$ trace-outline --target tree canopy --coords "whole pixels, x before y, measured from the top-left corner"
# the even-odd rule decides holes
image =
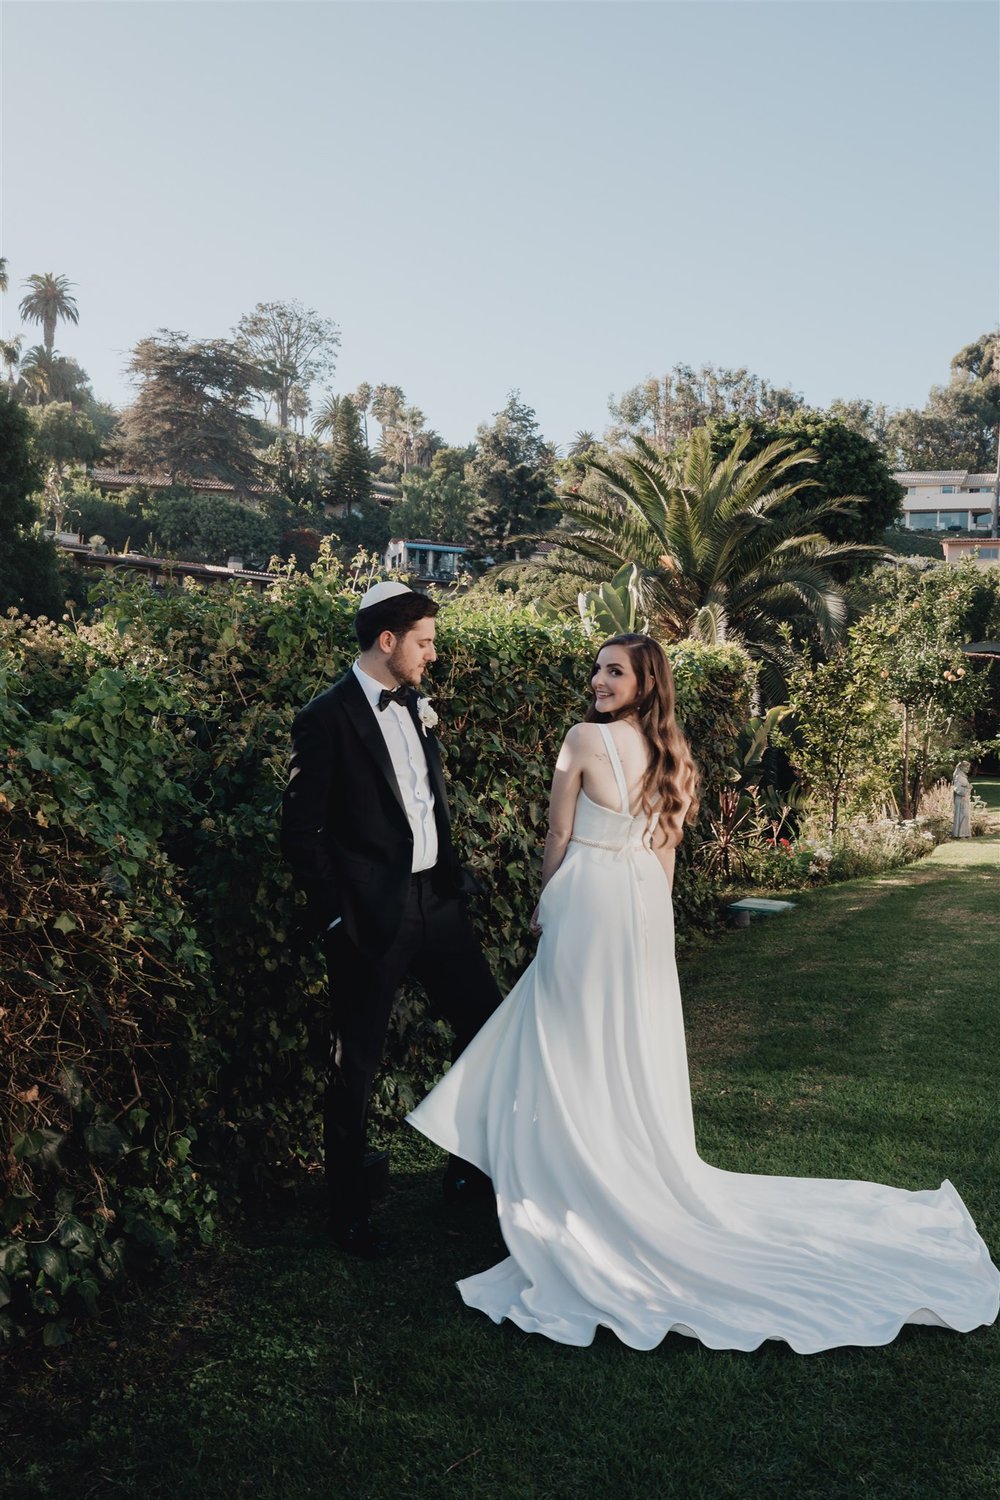
[[[982,335],[957,353],[952,360],[949,384],[932,387],[923,410],[907,409],[895,414],[890,424],[888,440],[900,470],[964,469],[979,473],[996,472],[1000,434],[1000,334],[993,332]]]
[[[41,467],[32,450],[32,431],[28,414],[0,388],[0,613],[13,606],[31,613],[43,612],[54,613],[62,606],[54,546],[49,540],[32,534],[31,527],[41,519],[32,497],[42,485]]]
[[[904,491],[894,479],[883,451],[876,443],[837,418],[807,408],[797,411],[779,423],[767,423],[757,420],[744,424],[732,417],[713,425],[712,451],[718,459],[728,452],[743,426],[750,436],[743,452],[748,459],[775,442],[787,442],[814,455],[799,472],[810,485],[810,506],[819,500],[833,501],[842,496],[858,497],[861,503],[828,512],[819,529],[833,542],[877,543],[899,515]]]
[[[468,533],[474,556],[482,560],[506,561],[520,557],[524,536],[544,526],[554,496],[549,477],[555,452],[542,436],[534,410],[521,400],[519,391],[512,391],[504,408],[495,415],[493,423],[477,428],[477,451],[466,467],[465,479],[478,498],[469,518]]]
[[[172,480],[217,479],[231,484],[239,491],[250,491],[261,479],[261,464],[255,450],[263,435],[259,424],[249,415],[253,393],[260,389],[260,372],[235,345],[223,340],[189,341],[185,333],[161,330],[158,336],[144,339],[136,346],[128,369],[141,385],[136,399],[122,419],[125,458],[141,473],[164,473]]]
[[[79,311],[75,300],[70,293],[71,284],[66,276],[48,272],[29,276],[24,285],[29,289],[20,304],[20,315],[27,320],[42,325],[45,352],[51,357],[53,351],[56,326],[59,319],[79,324]]]
[[[661,452],[639,436],[632,452],[591,459],[588,466],[604,483],[598,498],[564,496],[562,525],[547,538],[558,546],[547,565],[599,585],[635,562],[641,608],[668,638],[690,636],[711,643],[732,640],[742,645],[771,672],[765,687],[772,692],[787,654],[779,626],[791,622],[800,637],[830,643],[838,637],[846,617],[846,598],[833,570],[848,561],[876,559],[882,550],[829,541],[823,528],[831,516],[861,503],[857,497],[827,498],[810,486],[806,468],[817,461],[790,440],[774,441],[750,456],[751,433],[742,428],[721,458],[714,453],[712,429],[699,427],[675,454]]]
[[[699,427],[721,418],[732,417],[745,421],[778,422],[803,406],[803,398],[788,389],[776,387],[744,368],[731,369],[705,364],[698,369],[680,363],[662,377],[650,377],[625,392],[620,398],[609,398],[609,410],[614,422],[606,437],[616,444],[639,435],[660,449],[669,450]],[[588,447],[594,443],[593,434],[579,432],[576,443],[589,439]]]
[[[252,312],[243,316],[234,331],[236,344],[247,363],[259,369],[262,378],[255,388],[266,399],[273,397],[277,400],[279,427],[288,427],[292,387],[300,386],[305,394],[316,379],[333,373],[341,333],[333,321],[293,300],[258,303]]]

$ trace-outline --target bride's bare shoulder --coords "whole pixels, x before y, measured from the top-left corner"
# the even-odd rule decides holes
[[[561,758],[581,759],[597,753],[603,753],[603,741],[598,724],[581,721],[571,726],[564,739]]]
[[[600,725],[592,722],[581,721],[571,726],[566,736],[566,741],[581,749],[586,749],[592,747],[599,747],[603,745],[603,739]]]

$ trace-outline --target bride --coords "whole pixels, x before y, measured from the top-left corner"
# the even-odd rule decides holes
[[[473,1162],[492,1179],[508,1258],[458,1284],[466,1304],[562,1343],[587,1346],[602,1324],[633,1348],[651,1349],[672,1331],[695,1336],[710,1348],[754,1349],[765,1339],[783,1339],[800,1354],[846,1345],[884,1345],[909,1321],[968,1331],[997,1317],[1000,1278],[967,1210],[951,1183],[918,1193],[865,1182],[738,1174],[717,1169],[700,1159],[696,1147],[674,947],[671,893],[675,849],[697,808],[697,773],[674,714],[674,689],[666,653],[648,637],[623,634],[601,647],[592,679],[594,707],[567,735],[555,766],[540,899],[532,927],[542,935],[536,957],[510,994],[435,1088],[409,1116],[410,1123],[448,1152]]]

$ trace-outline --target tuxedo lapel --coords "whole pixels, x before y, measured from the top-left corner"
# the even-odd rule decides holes
[[[383,775],[405,818],[406,810],[386,743],[369,703],[361,686],[353,672],[349,672],[342,680],[344,709],[358,736]]]

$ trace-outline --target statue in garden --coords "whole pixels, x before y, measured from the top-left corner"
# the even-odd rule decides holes
[[[886,1344],[910,1321],[968,1331],[997,1317],[1000,1277],[960,1195],[947,1180],[936,1190],[909,1191],[868,1182],[770,1176],[721,1171],[700,1158],[696,1145],[674,942],[671,893],[676,849],[698,806],[698,773],[675,717],[673,680],[665,651],[646,635],[624,634],[607,641],[596,655],[590,711],[568,732],[554,768],[540,901],[531,923],[541,940],[535,960],[444,1077],[408,1118],[442,1148],[473,1162],[492,1180],[508,1258],[458,1284],[467,1305],[564,1344],[589,1345],[602,1324],[632,1348],[651,1349],[673,1330],[698,1338],[710,1348],[750,1350],[777,1338],[804,1354],[838,1346]]]
[[[314,926],[323,943],[328,968],[331,1024],[331,1060],[324,1115],[325,1164],[333,1238],[344,1251],[374,1260],[390,1250],[373,1223],[365,1164],[368,1108],[373,1081],[383,1053],[393,999],[405,975],[422,982],[434,1012],[450,1021],[460,1052],[501,1000],[465,907],[465,895],[476,887],[473,875],[459,864],[451,842],[449,813],[432,707],[418,691],[424,672],[435,659],[435,601],[396,582],[374,584],[362,598],[355,627],[361,654],[350,671],[301,710],[294,721],[291,772],[283,806],[282,846],[300,885],[305,889]],[[452,1159],[445,1176],[445,1195],[452,1201],[492,1196],[489,1182],[470,1164]]]
[[[952,831],[952,838],[968,838],[972,836],[971,819],[971,782],[969,773],[971,768],[969,761],[963,760],[956,765],[952,779],[954,809]]]

